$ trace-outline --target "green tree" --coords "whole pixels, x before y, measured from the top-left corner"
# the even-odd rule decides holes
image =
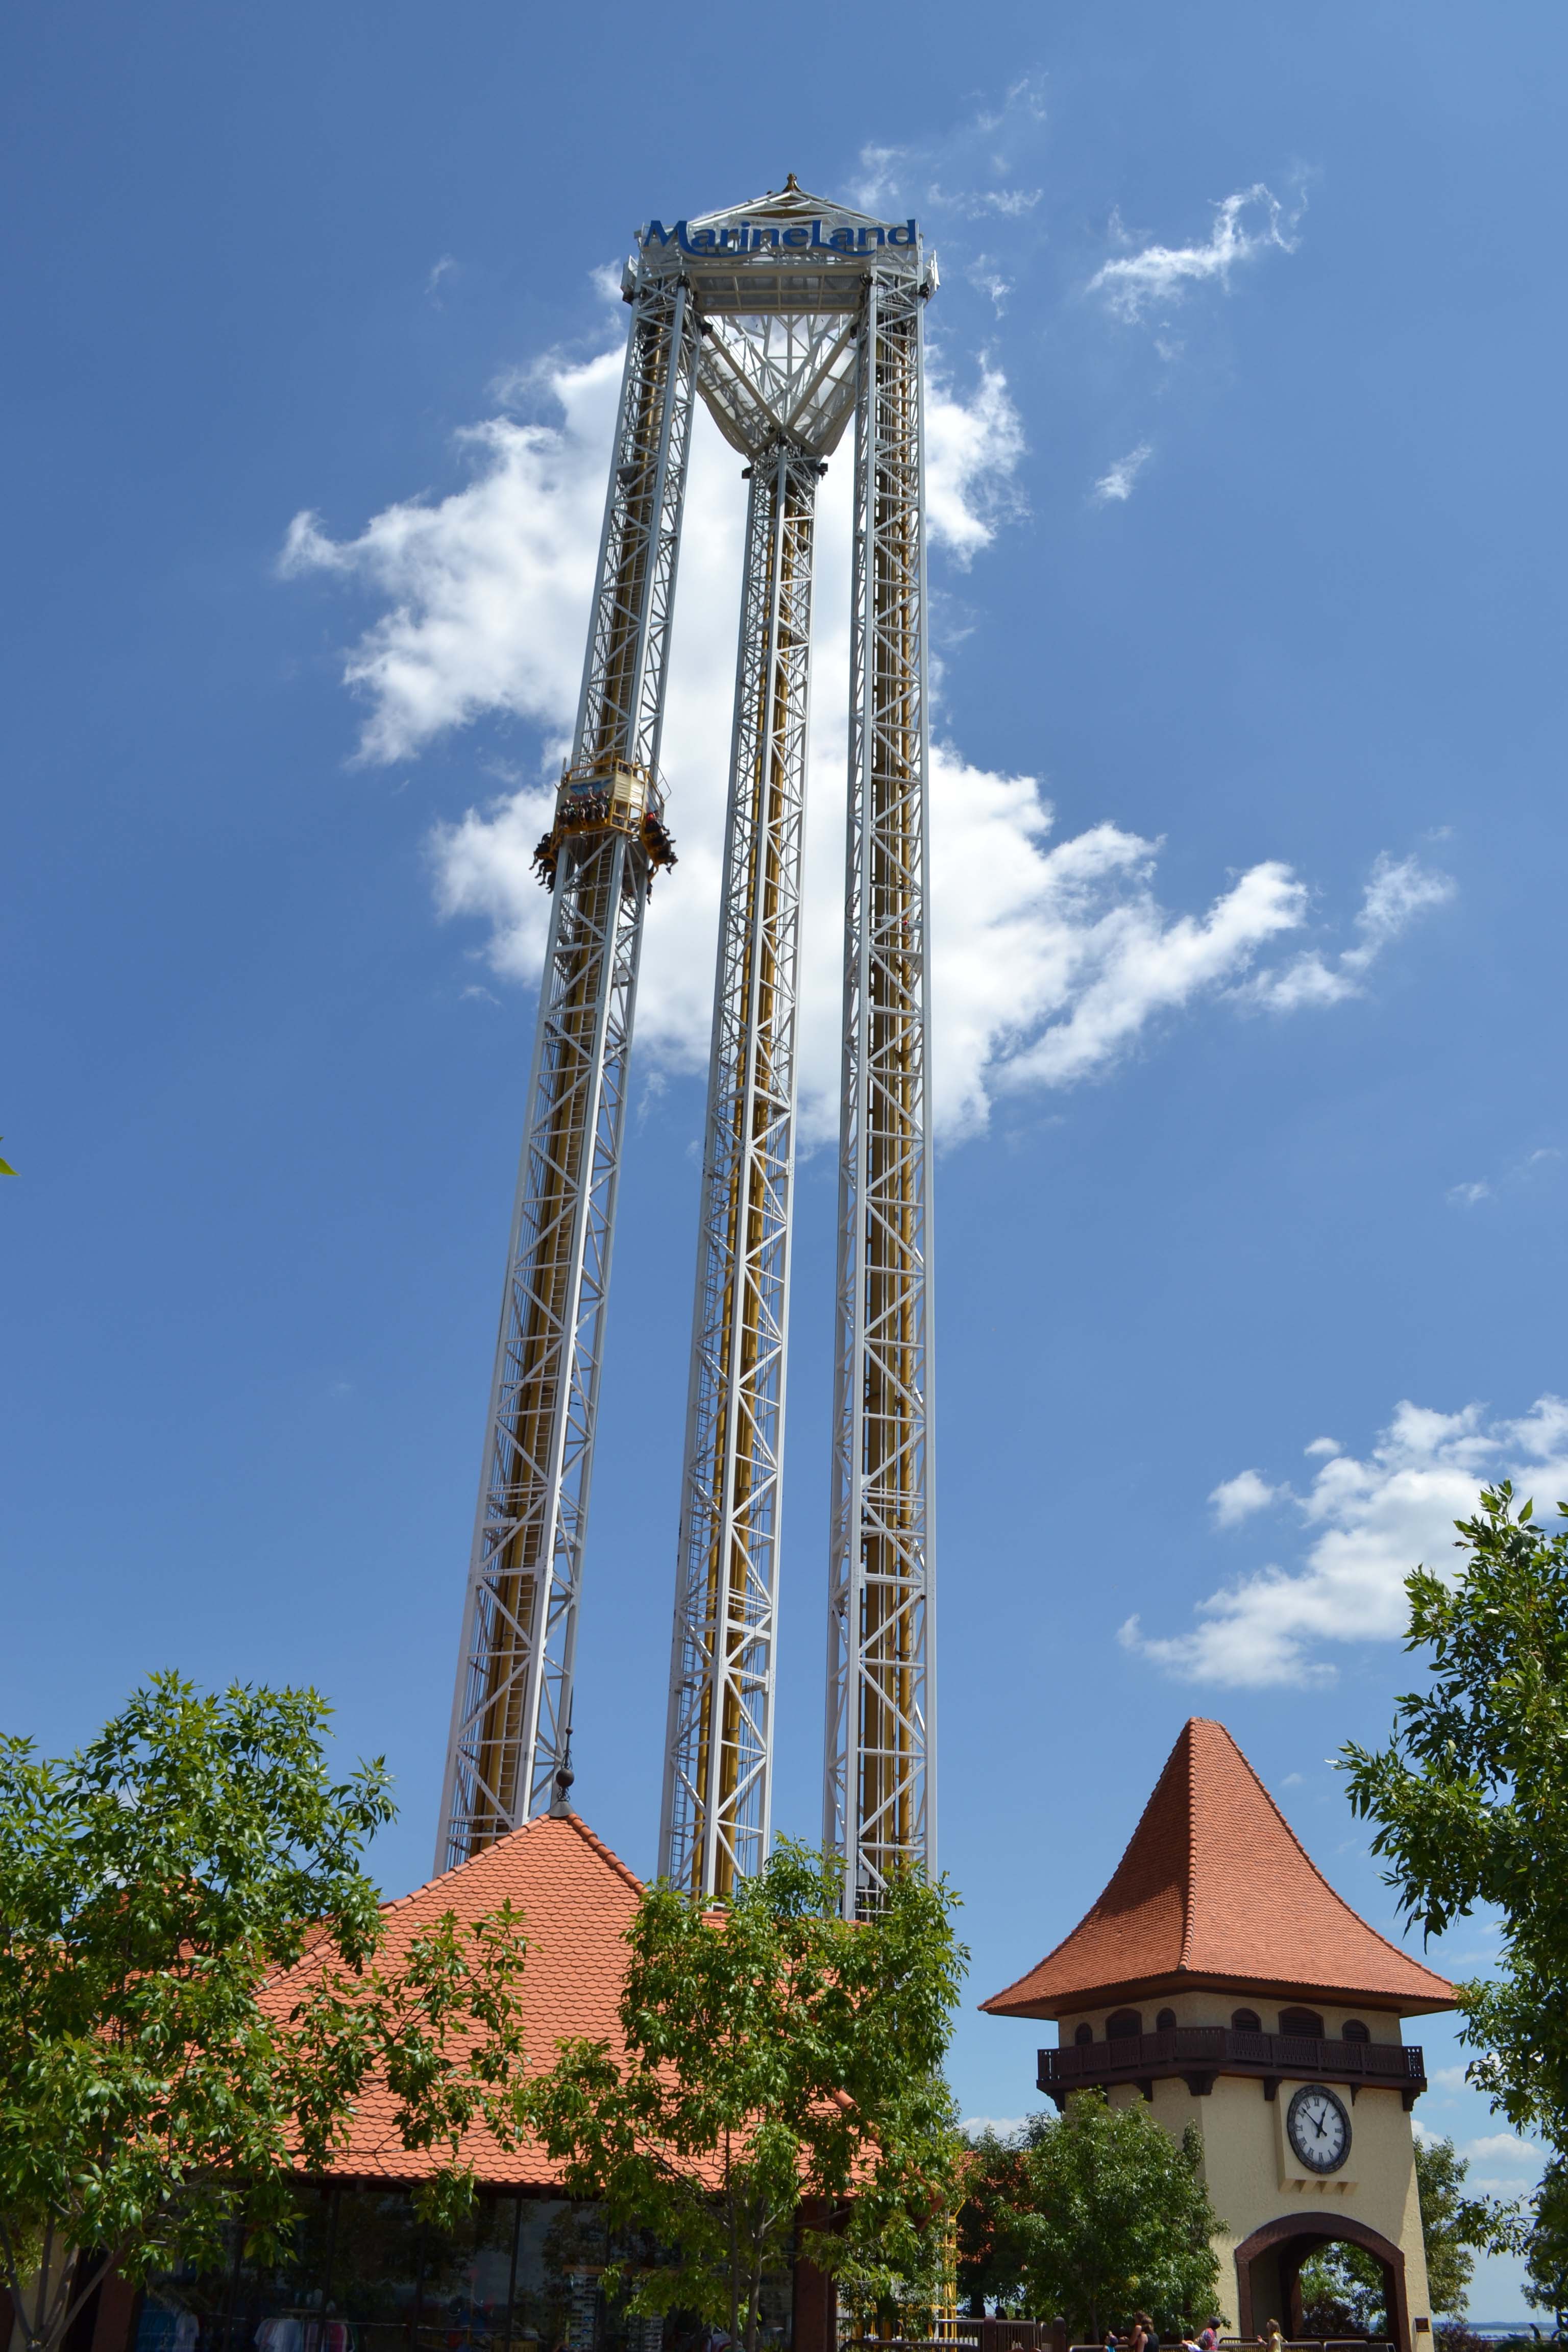
[[[563,2042],[554,2068],[533,2087],[531,2112],[571,2194],[603,2202],[613,2242],[624,2252],[607,2278],[643,2314],[684,2309],[725,2326],[755,2352],[763,2278],[789,2261],[802,2200],[823,2200],[836,2224],[805,2232],[803,2251],[837,2276],[847,2299],[860,2310],[934,2297],[947,2220],[956,2203],[959,2145],[940,2072],[966,1954],[953,1937],[952,1893],[915,1873],[895,1880],[880,1910],[858,1925],[842,1920],[840,1864],[785,1843],[725,1906],[704,1909],[665,1883],[647,1891],[628,1935],[630,1960],[619,2012],[625,2055],[601,2042]]]
[[[1349,2242],[1332,2242],[1302,2263],[1299,2281],[1303,2334],[1308,2337],[1380,2336],[1385,2334],[1385,2284],[1380,2263],[1363,2249]]]
[[[1451,2138],[1428,2140],[1417,2137],[1414,2148],[1431,2310],[1455,2317],[1468,2309],[1468,2293],[1477,2252],[1510,2253],[1520,2251],[1521,2233],[1519,2204],[1464,2194],[1468,2161],[1459,2156]]]
[[[1073,2336],[1097,2338],[1109,2324],[1125,2325],[1136,2308],[1148,2309],[1166,2334],[1214,2309],[1220,2271],[1211,2240],[1223,2226],[1212,2209],[1203,2177],[1200,2141],[1191,2126],[1177,2143],[1142,2102],[1112,2108],[1100,2091],[1071,2095],[1062,2115],[1035,2116],[1009,2149],[1022,2160],[1017,2173],[997,2160],[1009,2144],[975,2145],[987,2180],[967,2225],[960,2219],[961,2283],[977,2285],[1042,2317],[1065,2316]],[[966,2274],[963,2250],[967,2242],[980,2250],[980,2261]]]
[[[1406,1650],[1427,1652],[1429,1688],[1399,1697],[1389,1746],[1375,1752],[1347,1745],[1342,1759],[1354,1810],[1377,1824],[1372,1850],[1390,1862],[1385,1876],[1407,1915],[1435,1935],[1480,1904],[1497,1906],[1502,1932],[1500,1975],[1458,1987],[1464,2040],[1476,2053],[1468,2073],[1518,2128],[1538,2128],[1559,2156],[1568,2156],[1568,1523],[1551,1532],[1535,1525],[1530,1501],[1515,1510],[1510,1483],[1483,1490],[1476,1517],[1457,1523],[1463,1562],[1451,1583],[1419,1567],[1405,1580],[1410,1609]]]
[[[1028,2201],[1026,2136],[1003,2137],[989,2126],[969,2139],[963,2167],[963,2195],[956,2223],[957,2285],[976,2316],[991,2298],[1010,2308],[1022,2292],[1024,2250],[1018,2216]]]
[[[465,1931],[450,1916],[421,1937],[387,1975],[375,1965],[383,1933],[376,1890],[359,1863],[364,1842],[395,1812],[380,1760],[332,1784],[321,1748],[329,1709],[312,1691],[234,1687],[220,1698],[161,1675],[75,1757],[50,1762],[21,1738],[0,1739],[0,2256],[27,2352],[56,2352],[70,2321],[110,2266],[134,2280],[187,2261],[215,2264],[236,2230],[259,2257],[274,2252],[292,2217],[296,2170],[321,2168],[342,2142],[356,2094],[373,2073],[393,2090],[404,2144],[442,2152],[427,2200],[432,2212],[453,2213],[472,2193],[458,2156],[462,2132],[480,2116],[504,2137],[515,2131],[510,2079],[521,2053],[514,1993],[524,1956],[518,1921],[505,1910]]]
[[[1557,2162],[1548,2167],[1535,2195],[1533,2218],[1522,2233],[1522,2248],[1526,2260],[1525,2300],[1532,2308],[1547,2311],[1552,2315],[1555,2336],[1561,2340],[1568,2332],[1568,2168]]]

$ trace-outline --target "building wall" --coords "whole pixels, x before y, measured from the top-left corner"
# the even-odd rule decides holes
[[[1220,2075],[1207,2095],[1194,2096],[1180,2077],[1154,2080],[1152,2109],[1159,2121],[1179,2139],[1189,2122],[1198,2126],[1210,2199],[1226,2227],[1214,2242],[1221,2264],[1221,2305],[1228,2325],[1237,2321],[1236,2247],[1263,2225],[1287,2217],[1330,2222],[1340,2216],[1376,2231],[1404,2252],[1407,2311],[1415,2333],[1426,2336],[1430,2313],[1415,2167],[1412,2120],[1394,2088],[1333,2086],[1352,2119],[1352,2151],[1341,2171],[1325,2179],[1310,2173],[1296,2160],[1285,2137],[1285,2116],[1299,2081],[1281,2082],[1272,2101],[1258,2078]],[[1247,1994],[1194,1990],[1164,1996],[1142,2005],[1143,2031],[1154,2032],[1159,2012],[1170,2010],[1179,2026],[1229,2025],[1234,2009],[1248,2006],[1259,2015],[1264,2032],[1278,2032],[1279,2006]],[[1319,2005],[1327,2036],[1337,2039],[1352,2017],[1365,2025],[1373,2041],[1403,2042],[1403,2021],[1384,2011]],[[1102,2042],[1110,2011],[1102,2010],[1062,2019],[1059,2041],[1071,2044],[1079,2024],[1089,2023]],[[1272,2304],[1254,2313],[1255,2331],[1271,2315],[1289,2328],[1276,2272]],[[1141,2096],[1135,2086],[1121,2084],[1109,2093],[1112,2105],[1128,2105]],[[1269,2268],[1264,2261],[1258,2284],[1268,2294]]]

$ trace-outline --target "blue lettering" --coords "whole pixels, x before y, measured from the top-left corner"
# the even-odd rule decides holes
[[[796,248],[808,247],[812,240],[804,227],[793,226],[784,230],[782,241],[784,246]]]
[[[666,247],[671,242],[679,241],[684,247],[686,222],[681,220],[667,230],[659,220],[654,219],[650,222],[643,242],[645,248],[657,245]]]
[[[832,233],[828,242],[833,249],[843,252],[853,252],[856,248],[855,232],[847,226],[840,226]]]
[[[910,217],[902,230],[896,226],[889,229],[887,241],[889,246],[903,247],[913,247],[917,240],[915,218]]]
[[[718,241],[715,232],[710,229],[700,229],[690,234],[689,238],[683,237],[682,243],[685,249],[694,253],[712,252],[718,248]]]
[[[882,247],[886,241],[886,232],[880,225],[873,225],[862,228],[859,233],[859,249],[863,251],[868,249],[868,239],[874,236],[878,247]]]

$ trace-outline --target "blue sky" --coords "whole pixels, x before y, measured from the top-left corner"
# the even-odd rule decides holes
[[[1217,1714],[1236,1734],[1319,1862],[1377,1924],[1391,1906],[1326,1761],[1345,1739],[1378,1738],[1408,1673],[1398,1645],[1400,1581],[1486,1475],[1568,1492],[1568,1411],[1550,1307],[1563,1273],[1562,981],[1552,911],[1568,853],[1561,790],[1563,591],[1558,160],[1568,26],[1558,10],[926,5],[867,16],[279,5],[13,14],[3,70],[6,432],[5,1721],[57,1749],[84,1734],[149,1670],[312,1680],[335,1699],[345,1746],[385,1750],[404,1818],[378,1852],[400,1890],[427,1868],[533,1007],[542,900],[519,877],[540,782],[574,690],[611,396],[617,270],[637,223],[742,200],[795,171],[807,188],[916,214],[942,256],[932,314],[939,1072],[945,1139],[938,1183],[942,1860],[965,1895],[976,1999],[1018,1972],[1079,1917],[1111,1866],[1185,1714]],[[695,1187],[739,514],[736,464],[705,435],[695,457],[666,760],[680,869],[649,931],[575,1709],[583,1810],[636,1867],[657,1825]],[[794,1326],[778,1819],[813,1836],[818,1823],[833,1215],[831,1151],[804,1164]],[[842,745],[841,461],[824,489],[808,939],[807,1131],[830,1129],[834,877]],[[1035,2029],[965,2015],[954,2081],[967,2113],[1019,2116],[1030,2105]],[[1449,2071],[1423,2105],[1500,2186],[1532,2162]],[[1492,1938],[1477,1925],[1438,1957],[1484,1967]],[[1517,2308],[1505,2270],[1489,2272],[1472,2308]],[[1451,2035],[1425,2029],[1431,2063],[1452,2070]]]

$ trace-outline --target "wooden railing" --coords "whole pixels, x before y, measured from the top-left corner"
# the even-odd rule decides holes
[[[1218,2073],[1263,2078],[1268,2095],[1281,2078],[1319,2080],[1398,2088],[1407,2108],[1427,2085],[1421,2046],[1267,2033],[1230,2027],[1187,2027],[1039,2051],[1037,2086],[1059,2103],[1072,2090],[1176,2075],[1184,2076],[1195,2095],[1208,2091]]]

